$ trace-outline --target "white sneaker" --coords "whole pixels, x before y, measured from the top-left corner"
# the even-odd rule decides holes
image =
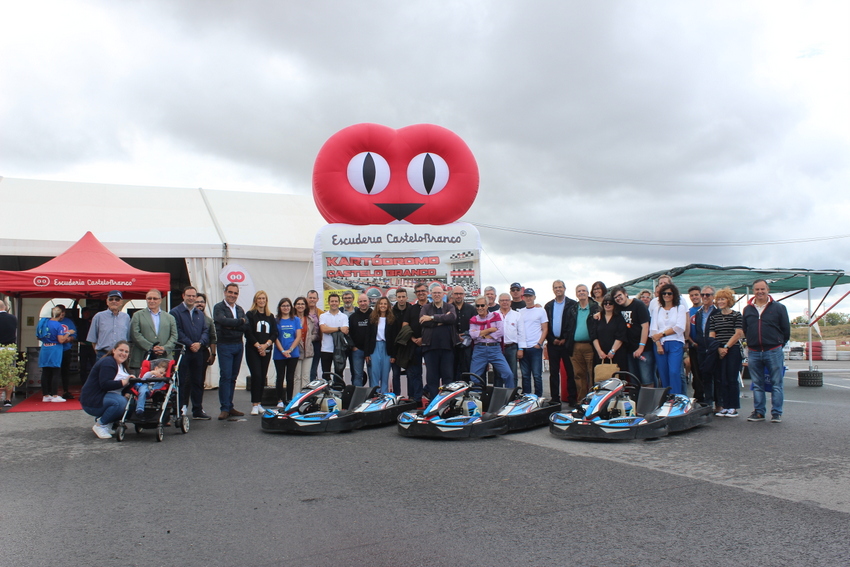
[[[725,417],[727,413],[728,410],[727,409],[723,409],[715,413],[715,416],[720,417]]]
[[[52,396],[51,400],[49,401],[54,402],[64,402],[68,401],[66,400],[60,396],[56,395],[58,396]]]
[[[284,408],[286,407],[286,403],[282,402],[284,401],[279,401],[277,405],[278,408]]]
[[[112,436],[108,428],[102,425],[98,421],[93,425],[92,429],[97,436],[101,439],[110,439]]]
[[[261,411],[260,406],[253,406],[249,414],[253,416],[260,415]]]
[[[53,396],[49,396],[43,396],[42,401],[43,402],[52,402],[53,400]]]
[[[725,417],[731,418],[735,418],[738,417],[738,413],[736,409],[727,409],[726,412]]]

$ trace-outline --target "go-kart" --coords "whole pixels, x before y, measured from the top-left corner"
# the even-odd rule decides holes
[[[648,439],[661,437],[668,433],[668,426],[665,418],[658,416],[655,412],[667,396],[669,388],[642,388],[638,379],[628,372],[616,372],[613,378],[595,384],[579,406],[571,412],[555,412],[550,417],[550,433],[559,437],[593,439]]]
[[[633,374],[623,371],[615,373],[614,378],[596,384],[580,406],[573,411],[553,413],[550,419],[550,432],[558,437],[593,439],[649,439],[661,437],[671,432],[683,431],[709,422],[712,416],[710,406],[699,404],[686,396],[679,394],[671,395],[668,388],[641,387],[640,382]]]
[[[265,411],[261,419],[262,430],[273,432],[294,432],[305,433],[344,432],[363,427],[368,427],[392,423],[400,413],[416,407],[415,401],[397,397],[393,394],[378,394],[378,387],[359,387],[348,385],[341,392],[330,387],[332,382],[322,378],[311,382],[303,389],[283,408],[270,408]],[[341,378],[331,373],[324,373],[328,376],[341,382]]]
[[[401,435],[413,437],[448,438],[468,438],[487,437],[546,424],[549,414],[561,408],[559,404],[550,402],[533,395],[519,395],[517,389],[486,387],[480,377],[471,373],[463,373],[471,381],[456,381],[441,387],[436,395],[424,410],[403,412],[398,419],[398,431]]]

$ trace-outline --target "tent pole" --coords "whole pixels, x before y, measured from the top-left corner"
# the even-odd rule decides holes
[[[808,281],[807,290],[808,312],[809,323],[808,328],[808,336],[809,346],[808,350],[809,366],[809,372],[813,371],[812,342],[812,324],[813,314],[811,310],[811,275],[807,276]]]

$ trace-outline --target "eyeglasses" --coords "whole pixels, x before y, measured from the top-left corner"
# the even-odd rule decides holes
[[[147,297],[146,300],[149,301],[156,301],[161,299],[162,298],[154,297]]]
[[[475,307],[480,308],[484,308],[488,306],[485,304],[475,304]]]
[[[414,292],[417,294],[422,294],[422,293],[426,294],[429,292],[426,290],[418,290]]]
[[[668,291],[660,293],[663,296],[673,296],[674,294],[672,292]]]
[[[108,301],[112,301],[119,302],[121,301],[121,298],[117,297],[110,297],[109,296]]]
[[[700,295],[703,297],[710,297],[714,295],[715,294],[709,293],[701,293]]]

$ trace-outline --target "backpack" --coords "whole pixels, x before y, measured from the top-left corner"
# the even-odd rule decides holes
[[[48,327],[49,318],[40,318],[36,330],[36,337],[38,340],[43,342],[46,341],[49,336],[50,332],[49,325]]]

